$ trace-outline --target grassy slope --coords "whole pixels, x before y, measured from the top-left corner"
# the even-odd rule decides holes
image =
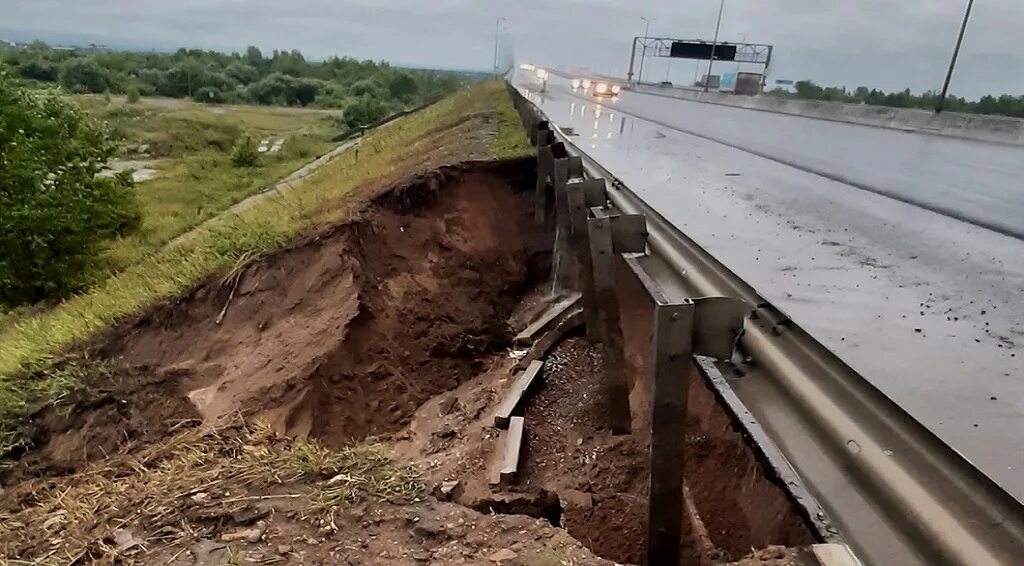
[[[77,383],[76,367],[59,370],[47,369],[54,358],[69,347],[146,306],[178,294],[213,272],[240,264],[254,254],[282,245],[309,225],[311,215],[319,213],[358,186],[391,173],[416,147],[436,143],[429,135],[442,124],[455,123],[481,111],[494,110],[498,115],[497,133],[488,152],[497,159],[527,155],[530,148],[502,83],[490,82],[471,87],[424,110],[369,133],[358,152],[344,153],[308,180],[301,189],[261,201],[257,205],[212,226],[199,228],[195,237],[184,243],[146,256],[86,292],[50,310],[21,320],[16,327],[0,333],[0,454],[22,440],[20,424],[24,413],[64,392]]]
[[[157,160],[158,177],[138,185],[136,190],[143,213],[143,222],[140,230],[111,244],[96,274],[97,281],[136,262],[174,238],[292,172],[332,148],[329,138],[338,128],[330,113],[271,107],[209,106],[180,100],[144,99],[133,106],[116,99],[108,105],[99,96],[76,96],[76,101],[93,114],[109,123],[117,135],[130,145],[147,144],[150,153]],[[286,142],[279,152],[263,155],[259,166],[249,169],[233,167],[230,161],[230,151],[237,138],[248,134],[256,140],[285,138]]]

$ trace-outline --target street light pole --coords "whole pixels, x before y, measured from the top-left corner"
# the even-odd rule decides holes
[[[647,37],[649,33],[650,23],[656,19],[654,18],[641,17],[640,19],[645,22],[644,41],[637,83],[642,83],[642,76],[647,48]]]
[[[724,0],[720,0],[720,5],[714,37],[711,54],[709,61],[707,74],[704,81],[704,92],[708,92],[709,88],[709,83],[712,71],[713,62],[715,58],[715,53],[718,42],[719,33],[724,7]]]
[[[498,76],[498,65],[499,43],[500,29],[501,23],[506,20],[503,16],[496,19],[496,28],[494,44],[493,74],[495,78]]]
[[[948,70],[940,96],[935,109],[937,114],[943,111],[949,87],[961,46],[969,20],[974,0],[968,0],[968,3],[965,14]]]

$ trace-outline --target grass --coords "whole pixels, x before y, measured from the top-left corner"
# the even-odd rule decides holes
[[[482,111],[495,111],[498,116],[497,131],[487,153],[498,158],[527,154],[528,145],[503,84],[493,81],[472,86],[426,109],[378,129],[366,136],[357,152],[346,151],[306,180],[301,189],[273,195],[237,214],[223,215],[217,221],[198,228],[193,237],[179,245],[159,249],[142,257],[94,287],[46,311],[32,313],[0,331],[0,455],[25,441],[24,414],[73,388],[79,381],[74,375],[48,373],[51,363],[76,343],[147,306],[179,294],[208,276],[285,243],[310,226],[312,216],[323,218],[323,210],[341,210],[333,204],[362,184],[395,174],[400,164],[416,151],[445,144],[436,138],[439,125],[457,123]]]
[[[166,102],[143,99],[139,104],[128,104],[120,100],[108,104],[99,96],[77,96],[76,101],[94,115],[109,123],[115,134],[130,147],[148,146],[147,154],[156,159],[151,167],[158,170],[157,178],[137,184],[136,191],[144,219],[139,230],[111,243],[96,271],[97,281],[138,261],[184,232],[215,216],[237,202],[274,183],[330,149],[333,145],[327,140],[339,129],[334,114],[318,111],[268,107],[212,106],[177,100]],[[234,168],[229,159],[232,146],[245,134],[259,140],[287,139],[280,152],[262,154],[258,167]]]
[[[426,489],[420,470],[413,465],[395,462],[380,445],[360,445],[333,452],[311,442],[296,442],[277,436],[267,426],[239,424],[218,430],[202,427],[183,431],[136,454],[117,456],[79,473],[57,479],[30,481],[16,488],[23,497],[8,497],[11,507],[0,509],[0,550],[4,556],[17,556],[23,559],[48,557],[53,563],[100,560],[114,553],[110,543],[114,529],[124,526],[140,539],[162,529],[176,534],[160,542],[175,545],[216,536],[217,520],[189,521],[190,516],[210,517],[229,516],[244,503],[275,499],[304,499],[309,520],[321,519],[339,504],[378,500],[399,504],[420,501]],[[329,493],[340,495],[325,499]]]

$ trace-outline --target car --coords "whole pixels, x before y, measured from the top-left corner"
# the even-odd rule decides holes
[[[613,97],[618,96],[621,91],[621,85],[615,84],[611,84],[604,82],[599,82],[594,87],[593,95],[601,97]]]

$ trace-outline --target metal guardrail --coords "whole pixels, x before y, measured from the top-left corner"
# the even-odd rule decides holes
[[[853,370],[697,244],[640,199],[616,177],[572,143],[556,126],[550,126],[541,110],[510,84],[510,91],[535,146],[568,169],[574,159],[586,177],[608,181],[607,198],[620,213],[645,216],[647,229],[647,270],[662,288],[673,290],[680,297],[720,296],[741,299],[754,307],[738,344],[745,362],[732,366],[761,381],[776,403],[760,413],[774,424],[767,427],[826,509],[837,521],[839,530],[865,562],[877,564],[1019,564],[1024,558],[1024,507],[1021,503]],[[788,433],[800,438],[786,442],[779,436]],[[815,526],[830,533],[827,521]],[[543,151],[549,144],[556,150]]]

